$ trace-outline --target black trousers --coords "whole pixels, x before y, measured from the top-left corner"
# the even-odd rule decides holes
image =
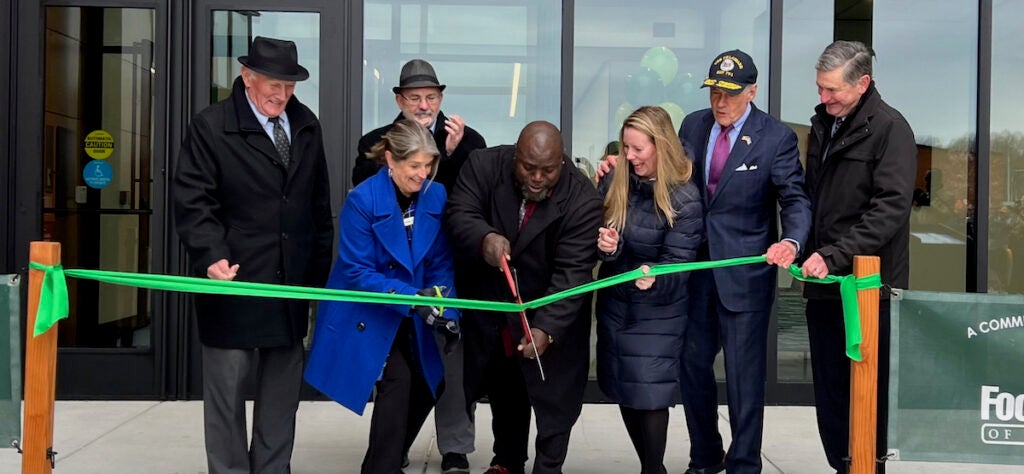
[[[381,379],[376,385],[377,389],[370,426],[369,443],[362,465],[361,474],[401,474],[402,456],[408,449],[434,405],[435,401],[418,362],[413,356],[414,352],[410,338],[411,326],[403,321],[392,345]]]
[[[304,351],[301,343],[297,342],[291,346],[255,349],[228,349],[202,345],[204,416],[204,429],[208,468],[211,474],[289,473],[294,440],[296,411],[298,406],[302,376]],[[252,437],[251,445],[247,440],[245,397],[250,372],[255,366],[256,374]]]
[[[806,314],[814,383],[815,405],[819,432],[828,463],[839,473],[846,473],[848,469],[849,447],[850,361],[845,354],[845,333],[841,300],[818,300],[812,299],[807,301]],[[878,380],[876,451],[877,458],[885,457],[887,450],[887,437],[890,313],[889,301],[882,300],[879,311]],[[884,464],[878,463],[876,473],[884,473]]]

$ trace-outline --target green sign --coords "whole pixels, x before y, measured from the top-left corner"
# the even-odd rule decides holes
[[[902,291],[900,297],[893,299],[889,428],[889,447],[894,459],[909,461],[963,462],[995,464],[1024,464],[1024,314],[1024,295],[1003,295]]]
[[[20,342],[21,338],[20,323],[20,279],[18,275],[0,275],[3,284],[0,288],[0,448],[6,447],[10,448],[12,440],[21,440],[21,381]]]

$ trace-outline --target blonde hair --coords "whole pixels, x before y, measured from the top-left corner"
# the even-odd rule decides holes
[[[625,230],[630,178],[629,165],[623,153],[621,144],[625,128],[631,128],[646,135],[654,145],[657,158],[656,171],[656,179],[653,183],[655,211],[664,217],[669,227],[673,225],[676,213],[671,201],[670,190],[676,186],[689,182],[692,174],[692,162],[686,155],[676,134],[669,115],[665,110],[657,106],[642,106],[631,114],[624,122],[620,134],[620,151],[619,160],[604,205],[604,218],[607,226],[616,228],[620,233]]]
[[[384,134],[380,141],[375,144],[367,154],[369,158],[378,160],[382,164],[386,166],[385,151],[390,152],[392,160],[396,162],[403,161],[414,154],[422,152],[432,156],[431,180],[435,177],[438,167],[440,156],[435,140],[424,126],[415,121],[404,119],[396,122],[388,132]]]

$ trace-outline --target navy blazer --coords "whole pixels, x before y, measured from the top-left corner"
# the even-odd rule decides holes
[[[781,239],[791,239],[799,243],[802,251],[807,238],[811,221],[810,202],[804,190],[804,171],[800,162],[796,135],[790,128],[751,104],[751,111],[742,128],[727,160],[712,199],[706,197],[705,160],[711,129],[715,121],[711,109],[704,109],[687,115],[678,131],[680,139],[692,156],[694,164],[693,179],[700,189],[704,204],[708,254],[703,256],[715,260],[764,254],[771,245]],[[777,267],[767,265],[742,265],[712,270],[721,302],[728,310],[736,312],[765,311],[771,306],[775,293]],[[780,237],[776,216],[781,214],[782,232]]]
[[[444,187],[429,180],[424,186],[415,204],[411,244],[404,226],[402,212],[398,205],[393,182],[384,166],[373,177],[356,187],[348,196],[339,219],[341,228],[338,256],[327,283],[327,288],[413,295],[420,289],[438,285],[453,288],[454,275],[451,252],[446,233],[440,227],[447,196]],[[362,413],[385,363],[402,318],[412,318],[416,344],[415,352],[425,378],[435,395],[444,373],[443,363],[431,328],[419,317],[410,314],[410,306],[326,301],[320,303],[311,353],[305,373],[306,381],[329,397],[358,414]],[[458,319],[458,312],[450,308],[444,312],[445,317]]]

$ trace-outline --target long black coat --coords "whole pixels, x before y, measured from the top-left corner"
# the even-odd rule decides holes
[[[506,145],[472,152],[449,198],[446,219],[456,260],[456,288],[462,298],[511,301],[511,294],[503,274],[483,261],[480,244],[487,233],[494,232],[507,237],[511,246],[511,265],[517,268],[522,298],[527,301],[592,281],[597,258],[596,241],[601,220],[602,206],[599,195],[591,182],[564,156],[560,179],[549,198],[540,203],[520,233],[517,224],[522,195],[513,173],[514,147]],[[571,424],[577,415],[588,373],[591,295],[580,295],[526,312],[532,327],[541,329],[556,339],[542,356],[547,382],[540,382],[536,361],[520,359],[530,398],[536,404],[565,407],[561,422]],[[466,310],[463,314],[463,325],[489,335],[488,340],[498,339],[504,325],[509,327],[514,342],[523,337],[518,315]],[[473,353],[466,353],[467,368],[476,358]]]
[[[883,283],[895,288],[907,288],[909,281],[909,218],[917,167],[917,152],[914,134],[904,117],[882,100],[872,81],[856,109],[844,121],[823,160],[821,154],[834,120],[820,104],[811,120],[811,130],[807,156],[807,189],[812,203],[813,221],[804,256],[809,256],[815,252],[822,254],[831,274],[843,275],[852,273],[852,258],[857,255],[878,255],[881,261],[881,276]],[[804,284],[804,297],[819,299],[839,299],[838,285]]]
[[[486,143],[483,137],[475,130],[468,126],[464,127],[463,138],[450,156],[446,151],[446,142],[448,133],[444,126],[446,118],[443,112],[439,112],[435,124],[433,135],[436,145],[441,156],[437,172],[432,180],[443,185],[450,194],[454,186],[460,169],[472,151],[486,147]],[[370,150],[393,127],[395,122],[404,119],[403,115],[399,113],[394,122],[371,131],[360,138],[358,145],[358,152],[352,172],[352,182],[354,186],[374,175],[382,165],[379,161],[366,157]]]
[[[240,77],[235,80],[230,97],[203,110],[193,118],[178,158],[172,189],[175,225],[191,260],[192,275],[205,278],[207,267],[222,258],[239,265],[236,281],[318,286],[324,286],[331,263],[333,238],[328,177],[320,123],[311,111],[292,96],[286,107],[291,133],[291,165],[285,169],[271,139],[259,123],[246,98],[244,85]],[[271,347],[294,344],[306,335],[308,320],[309,301],[245,297],[197,295],[195,299],[200,340],[206,345],[225,348]]]
[[[647,290],[639,290],[632,280],[599,291],[597,303],[597,370],[599,385],[609,399],[621,405],[636,409],[651,410],[672,406],[678,384],[679,366],[687,317],[687,283],[689,272],[657,276],[653,286]],[[702,238],[703,226],[702,199],[698,188],[692,181],[671,189],[670,198],[676,214],[672,227],[656,212],[652,184],[631,173],[627,220],[617,249],[612,255],[599,252],[602,263],[599,274],[602,278],[633,270],[643,265],[693,262]],[[607,176],[601,183],[611,183],[611,176]],[[606,194],[606,185],[602,185],[602,194]]]

